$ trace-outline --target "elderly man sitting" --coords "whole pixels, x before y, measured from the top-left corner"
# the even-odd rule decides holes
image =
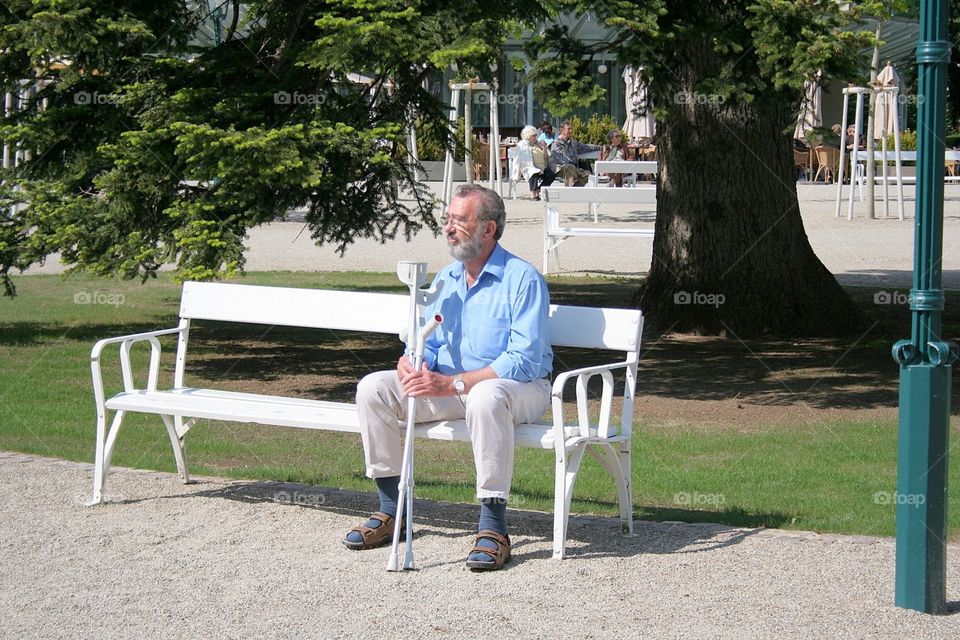
[[[590,176],[590,172],[580,169],[578,165],[578,153],[598,150],[600,146],[581,143],[572,139],[571,134],[572,130],[570,122],[564,122],[561,126],[560,133],[550,148],[550,168],[557,177],[563,179],[566,186],[585,186]]]

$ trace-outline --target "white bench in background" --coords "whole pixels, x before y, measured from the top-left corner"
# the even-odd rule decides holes
[[[620,160],[616,161],[604,160],[597,160],[594,165],[594,180],[602,174],[613,173],[625,174],[629,176],[628,181],[629,184],[635,184],[636,176],[641,175],[656,175],[658,170],[658,165],[657,161],[632,161]]]
[[[897,184],[896,167],[896,153],[892,150],[888,150],[885,155],[881,150],[874,150],[874,156],[876,167],[876,173],[873,180],[877,184]],[[866,171],[865,166],[869,155],[867,151],[857,151],[856,180],[860,189],[860,199],[863,200],[862,184],[866,181]],[[909,174],[903,172],[902,177],[903,184],[916,184],[915,167],[901,167],[902,170],[909,169]],[[945,149],[945,162],[960,162],[960,150]],[[915,163],[917,159],[917,151],[900,151],[901,162]],[[944,182],[960,182],[960,175],[948,175],[944,176]],[[886,158],[887,174],[886,178],[882,175],[881,164]]]
[[[559,265],[559,245],[566,239],[573,236],[596,237],[618,237],[623,238],[646,237],[653,238],[655,228],[586,226],[580,227],[561,225],[559,212],[555,205],[559,203],[599,203],[656,204],[656,186],[641,186],[629,188],[591,187],[551,187],[541,189],[544,205],[544,244],[542,273],[549,273],[549,255],[552,250]],[[594,209],[595,223],[599,221]]]
[[[405,295],[212,283],[186,282],[183,286],[178,327],[100,340],[92,349],[91,362],[97,417],[95,468],[92,504],[103,500],[112,450],[125,415],[133,412],[159,415],[166,427],[181,479],[188,481],[184,439],[198,419],[217,420],[360,433],[355,404],[190,387],[184,384],[192,320],[369,332],[398,335],[405,332],[411,299]],[[576,478],[585,452],[595,458],[611,474],[616,488],[622,533],[633,532],[631,469],[632,414],[643,319],[640,310],[551,305],[548,323],[553,346],[616,351],[625,356],[621,361],[555,373],[552,389],[552,424],[524,424],[516,427],[516,445],[551,451],[555,457],[554,558],[564,558],[568,516]],[[118,344],[123,391],[105,398],[100,362],[105,346]],[[415,436],[437,440],[470,441],[464,420],[418,424]],[[161,336],[176,336],[177,346],[172,384],[160,386]],[[138,343],[147,343],[151,349],[145,387],[136,387],[130,356],[131,348]],[[602,382],[598,419],[591,420],[587,383],[596,375]],[[624,382],[619,426],[615,424],[613,404],[615,377]],[[563,407],[563,391],[572,387],[576,402],[576,415],[568,416]],[[110,411],[115,412],[108,431],[107,420]]]

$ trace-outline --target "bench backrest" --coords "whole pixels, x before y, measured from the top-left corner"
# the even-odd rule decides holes
[[[410,298],[406,295],[318,289],[306,289],[203,282],[184,282],[179,317],[189,320],[206,320],[286,326],[399,334],[405,331]],[[631,352],[639,352],[642,327],[642,314],[640,310],[551,305],[549,325],[552,345],[557,346],[604,349]]]
[[[542,188],[545,202],[554,203],[572,202],[581,203],[656,203],[656,186],[644,186],[624,188],[594,187],[551,187]]]
[[[378,293],[198,282],[184,282],[180,310],[180,318],[298,327],[364,331],[399,334],[405,327],[409,304],[408,296]]]
[[[917,162],[917,151],[913,150],[900,150],[901,161],[906,162]],[[945,161],[960,161],[960,150],[954,149],[945,149]],[[856,152],[858,161],[866,161],[869,156],[867,151],[860,150]],[[879,145],[874,152],[875,160],[880,161],[885,157]],[[896,154],[894,149],[888,149],[886,156],[886,160],[890,162],[894,161]]]

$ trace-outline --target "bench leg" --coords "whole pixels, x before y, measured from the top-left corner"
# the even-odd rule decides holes
[[[553,559],[563,559],[565,555],[565,547],[570,508],[575,481],[585,452],[585,448],[582,444],[564,453],[559,453],[556,460],[555,479],[554,534]]]
[[[545,276],[549,270],[549,255],[552,250],[558,269],[561,267],[559,252],[559,246],[563,239],[558,239],[553,243],[551,243],[551,236],[547,235],[544,245],[543,271],[542,272]]]
[[[174,420],[174,416],[162,416],[165,425],[172,445],[179,476],[185,485],[190,482],[186,463],[184,446],[185,430],[181,428],[184,435],[179,435]],[[176,418],[178,425],[183,420],[178,415]]]
[[[604,467],[614,480],[617,492],[621,529],[621,535],[633,535],[633,527],[632,480],[631,471],[631,450],[630,443],[623,443],[617,448],[611,445],[602,444],[590,448],[590,455]]]
[[[123,410],[115,413],[109,432],[106,428],[106,409],[98,410],[95,458],[95,463],[92,498],[86,505],[101,504],[104,498],[107,474],[109,467],[113,444],[116,438],[116,434],[122,422],[124,415]]]

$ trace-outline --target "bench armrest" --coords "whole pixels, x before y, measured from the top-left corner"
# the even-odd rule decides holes
[[[552,409],[556,442],[558,447],[563,445],[564,441],[563,392],[564,388],[571,379],[576,378],[577,425],[579,428],[581,437],[589,437],[590,425],[588,403],[588,385],[590,378],[597,375],[601,376],[603,384],[597,433],[597,437],[606,438],[612,436],[610,425],[614,384],[613,372],[618,369],[625,369],[633,364],[628,361],[603,365],[599,365],[570,370],[556,376],[552,389]]]
[[[96,403],[99,411],[105,401],[100,363],[100,357],[103,350],[107,345],[120,343],[121,366],[124,390],[129,392],[135,390],[130,359],[130,350],[135,343],[147,341],[151,345],[151,354],[148,372],[147,390],[155,390],[157,385],[161,350],[161,346],[157,337],[174,334],[181,334],[186,328],[182,326],[173,328],[102,339],[95,344],[91,352],[91,369]]]

